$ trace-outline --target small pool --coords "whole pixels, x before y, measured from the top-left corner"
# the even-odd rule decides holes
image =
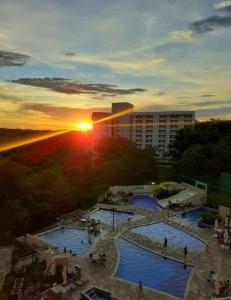
[[[94,287],[84,292],[81,293],[82,295],[80,300],[90,299],[93,300],[118,300],[111,296],[111,293],[95,287]]]
[[[164,222],[156,222],[156,223],[145,225],[135,227],[130,229],[131,231],[145,236],[153,240],[156,240],[164,243],[165,236],[168,240],[168,244],[174,246],[176,246],[180,248],[184,248],[187,245],[188,249],[195,250],[199,250],[204,247],[205,243],[199,239],[183,230],[180,229],[174,226],[168,224]]]
[[[128,241],[123,238],[119,237],[116,243],[120,253],[120,259],[118,268],[116,272],[115,277],[128,281],[135,283],[138,288],[138,282],[142,281],[143,285],[146,287],[158,290],[183,299],[184,298],[186,286],[192,270],[192,266],[188,265],[186,269],[184,269],[184,265],[177,261],[170,259],[165,260],[162,256],[154,253]]]
[[[89,240],[93,241],[95,237],[93,236],[95,235],[89,235],[88,231],[84,229],[74,229],[65,227],[61,227],[54,230],[46,232],[48,233],[39,234],[38,237],[47,242],[57,247],[62,251],[63,251],[65,246],[67,251],[72,250],[72,252],[78,255],[82,255],[86,253],[90,247]]]
[[[181,214],[181,219],[183,219],[187,224],[198,227],[198,225],[200,221],[200,217],[202,213],[207,212],[208,212],[209,208],[204,207],[200,207],[202,208],[195,209]]]
[[[157,210],[161,210],[162,208],[158,203],[158,199],[147,195],[134,195],[130,198],[130,202],[136,207],[151,209]]]
[[[113,215],[114,213],[114,224],[116,225],[126,222],[130,219],[136,218],[135,217],[135,215],[133,213],[116,210],[113,212],[113,210],[109,209],[97,209],[97,210],[90,213],[90,219],[100,220],[101,222],[109,225],[113,225]]]

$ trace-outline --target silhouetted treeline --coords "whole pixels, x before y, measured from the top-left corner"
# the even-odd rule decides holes
[[[15,236],[34,231],[52,223],[57,216],[78,208],[86,208],[94,204],[101,193],[106,190],[109,185],[145,183],[156,180],[157,170],[153,150],[139,150],[130,142],[124,139],[113,139],[109,138],[102,141],[92,149],[91,135],[74,132],[70,132],[65,134],[6,152],[2,153],[0,157],[0,199],[1,203],[0,218],[0,238],[3,242],[7,235]]]
[[[176,163],[174,167],[177,173],[192,175],[204,175],[208,176],[217,175],[221,172],[231,172],[231,121],[212,120],[207,122],[197,122],[194,128],[186,128],[177,134],[173,147],[172,153]]]

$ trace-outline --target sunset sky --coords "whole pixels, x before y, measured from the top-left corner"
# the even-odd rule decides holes
[[[184,110],[195,110],[197,119],[222,118],[231,120],[231,1],[207,0],[6,0],[0,0],[0,127],[44,129],[66,129],[79,120],[90,119],[91,112],[96,110],[109,111],[112,102],[128,101],[135,105],[136,110],[145,111]]]

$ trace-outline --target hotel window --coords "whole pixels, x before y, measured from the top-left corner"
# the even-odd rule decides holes
[[[159,134],[162,135],[160,134],[165,134],[165,130],[159,130]]]
[[[192,124],[192,120],[184,120],[184,124],[191,125]]]
[[[146,144],[145,147],[151,149],[152,148],[152,144]]]

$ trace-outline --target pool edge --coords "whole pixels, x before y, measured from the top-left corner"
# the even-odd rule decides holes
[[[120,238],[121,238],[132,244],[133,244],[138,247],[148,251],[164,258],[164,256],[156,251],[155,250],[151,250],[148,248],[130,240],[122,235],[118,234],[114,240],[114,246],[116,247],[117,255],[117,261],[113,272],[111,276],[110,276],[112,279],[120,281],[137,286],[137,284],[133,282],[119,278],[115,277],[115,275],[118,269],[120,261],[120,253],[119,249],[116,244],[116,241]],[[192,270],[186,285],[185,288],[184,296],[183,298],[175,296],[171,294],[152,288],[148,287],[145,286],[144,288],[150,291],[154,291],[154,292],[162,294],[166,296],[171,297],[174,299],[187,300],[188,295],[191,285],[195,266],[189,263],[187,263],[187,265],[192,267]],[[168,256],[168,258],[181,264],[184,265],[184,262],[180,260]]]

